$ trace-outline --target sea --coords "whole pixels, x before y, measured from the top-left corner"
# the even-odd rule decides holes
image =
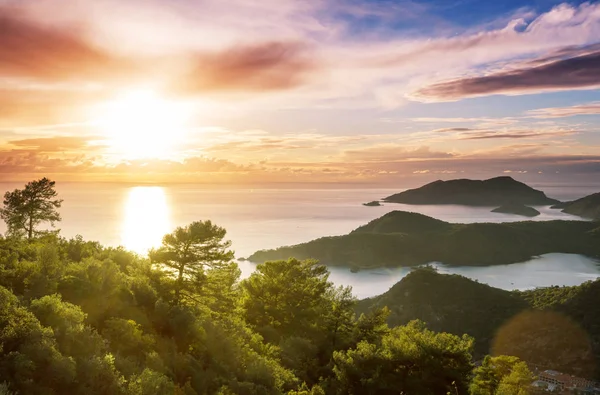
[[[399,188],[345,187],[264,187],[260,188],[212,186],[193,184],[160,185],[137,185],[102,183],[58,183],[57,190],[64,201],[60,211],[63,220],[57,225],[65,238],[81,235],[87,240],[98,241],[105,245],[122,246],[142,254],[152,247],[160,245],[162,236],[177,227],[199,220],[210,220],[226,229],[237,257],[245,257],[257,250],[297,244],[325,236],[342,235],[393,210],[413,211],[453,223],[520,221],[524,218],[515,215],[492,213],[490,207],[471,207],[452,205],[420,206],[386,203],[378,207],[365,207],[362,203],[380,199],[403,190]],[[459,274],[504,289],[526,289],[556,285],[575,285],[600,277],[600,262],[576,254],[547,254],[522,263],[489,267],[450,267],[441,262],[433,262],[440,272]],[[347,268],[330,268],[330,280],[338,285],[352,286],[354,294],[360,298],[371,297],[383,293],[409,272],[408,268],[367,270],[352,274]],[[572,200],[600,191],[600,185],[530,185],[544,191],[548,196],[561,200]],[[581,219],[546,207],[536,207],[541,213],[534,221],[558,219]],[[256,265],[242,260],[239,264],[243,277],[250,276]],[[21,183],[0,183],[0,192],[22,187]],[[6,231],[2,222],[0,232]]]

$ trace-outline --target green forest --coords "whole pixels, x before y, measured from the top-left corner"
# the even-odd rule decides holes
[[[387,295],[359,302],[348,287],[337,287],[328,280],[328,269],[314,260],[286,259],[261,263],[249,278],[242,280],[224,229],[208,220],[194,222],[165,236],[161,245],[144,256],[77,237],[69,239],[60,236],[58,230],[46,231],[40,225],[60,223],[60,201],[53,182],[44,178],[6,194],[1,214],[9,230],[0,240],[0,394],[136,394],[290,394],[421,394],[524,395],[532,393],[533,372],[521,358],[494,352],[489,342],[491,328],[507,317],[499,315],[491,322],[487,319],[496,313],[508,315],[530,306],[540,311],[585,303],[581,296],[597,284],[573,288],[520,293],[493,292],[483,300],[478,297],[487,293],[474,288],[470,298],[497,308],[475,307],[466,294],[443,305],[447,316],[418,315],[398,308],[398,300]],[[415,292],[427,294],[439,288],[425,284],[446,277],[426,268],[416,270],[402,281],[423,284]],[[473,327],[461,332],[460,321],[474,311],[487,316],[462,322]]]

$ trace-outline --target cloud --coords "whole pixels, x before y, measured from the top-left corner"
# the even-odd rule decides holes
[[[414,159],[428,159],[451,158],[455,156],[453,153],[445,152],[433,151],[428,147],[424,146],[418,147],[408,147],[398,144],[383,144],[381,145],[358,149],[345,150],[343,153],[343,158],[350,161],[373,162],[402,161]]]
[[[558,130],[552,131],[517,130],[513,131],[477,131],[459,134],[459,140],[475,140],[498,139],[529,139],[534,138],[557,137],[568,136],[576,134],[581,132],[574,130]]]
[[[21,85],[32,91],[37,85],[38,90],[60,90],[61,86],[49,86],[48,84],[83,83],[117,87],[120,82],[130,85],[143,84],[149,80],[160,86],[165,86],[178,92],[195,93],[206,91],[247,91],[288,89],[302,84],[302,80],[315,66],[315,57],[307,45],[299,41],[259,41],[212,49],[190,48],[166,55],[160,54],[130,53],[123,55],[94,44],[88,38],[87,30],[80,31],[69,25],[51,25],[35,19],[20,9],[0,6],[0,77],[21,79]],[[40,86],[38,82],[45,82],[46,86]]]
[[[600,87],[600,80],[598,76],[600,68],[600,50],[586,54],[565,59],[556,60],[537,66],[524,67],[513,70],[493,73],[483,76],[462,78],[433,84],[422,88],[415,92],[412,96],[418,100],[429,102],[434,101],[454,101],[462,99],[496,94],[517,95],[536,93],[547,91],[575,89],[590,89]]]
[[[568,117],[580,115],[600,115],[600,102],[593,102],[591,103],[583,104],[567,107],[545,108],[527,111],[525,115],[535,118],[555,118]]]
[[[460,127],[456,127],[452,128],[444,128],[432,130],[431,132],[436,133],[458,132],[465,132],[475,130],[475,129]]]
[[[54,81],[71,81],[92,80],[98,77],[107,78],[111,70],[124,68],[126,64],[119,59],[110,55],[105,52],[94,47],[82,39],[80,34],[76,31],[70,31],[54,27],[44,26],[24,16],[20,11],[0,5],[0,76],[23,77]]]
[[[91,145],[89,144],[98,138],[91,137],[60,136],[55,137],[41,138],[33,138],[9,141],[8,144],[20,149],[31,150],[40,153],[51,153],[68,151],[95,150],[103,148],[103,145]]]
[[[476,123],[490,125],[506,125],[514,123],[518,120],[505,117],[503,118],[475,117],[423,117],[419,118],[411,118],[410,120],[414,122],[425,123]]]
[[[267,42],[243,46],[238,46],[213,54],[199,54],[192,57],[187,71],[183,72],[174,85],[174,90],[192,93],[217,90],[239,90],[262,91],[288,89],[300,85],[309,72],[315,70],[316,62],[307,45],[300,42]]]

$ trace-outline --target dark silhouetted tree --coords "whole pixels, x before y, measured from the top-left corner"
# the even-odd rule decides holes
[[[172,233],[165,235],[160,248],[150,251],[149,256],[153,263],[161,264],[173,270],[172,274],[176,277],[175,292],[175,302],[179,304],[182,291],[192,288],[192,284],[201,284],[206,279],[206,269],[218,269],[230,264],[234,257],[234,252],[228,249],[231,245],[231,241],[224,241],[226,230],[208,220],[194,222],[187,226],[177,228]]]
[[[30,241],[35,235],[41,233],[35,229],[41,222],[49,222],[52,226],[61,219],[57,209],[61,207],[62,200],[57,198],[58,195],[55,189],[55,181],[50,181],[47,177],[42,179],[30,182],[26,185],[24,189],[16,189],[12,192],[8,191],[4,196],[4,208],[0,210],[0,217],[6,222],[9,234],[19,236],[26,234]]]

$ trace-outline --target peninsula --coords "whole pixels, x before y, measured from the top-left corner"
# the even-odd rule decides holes
[[[564,203],[556,208],[562,208],[563,212],[574,215],[577,215],[581,217],[596,220],[600,220],[600,192],[582,198],[574,201]]]
[[[303,244],[256,252],[247,259],[253,262],[261,262],[295,257],[301,259],[316,258],[326,265],[350,267],[357,270],[370,268],[412,266],[436,262],[454,265],[486,266],[524,262],[536,256],[548,253],[574,253],[600,258],[600,222],[555,220],[551,221],[531,221],[500,223],[479,223],[461,224],[449,223],[420,214],[401,211],[393,211],[360,227],[346,235],[320,238]]]

